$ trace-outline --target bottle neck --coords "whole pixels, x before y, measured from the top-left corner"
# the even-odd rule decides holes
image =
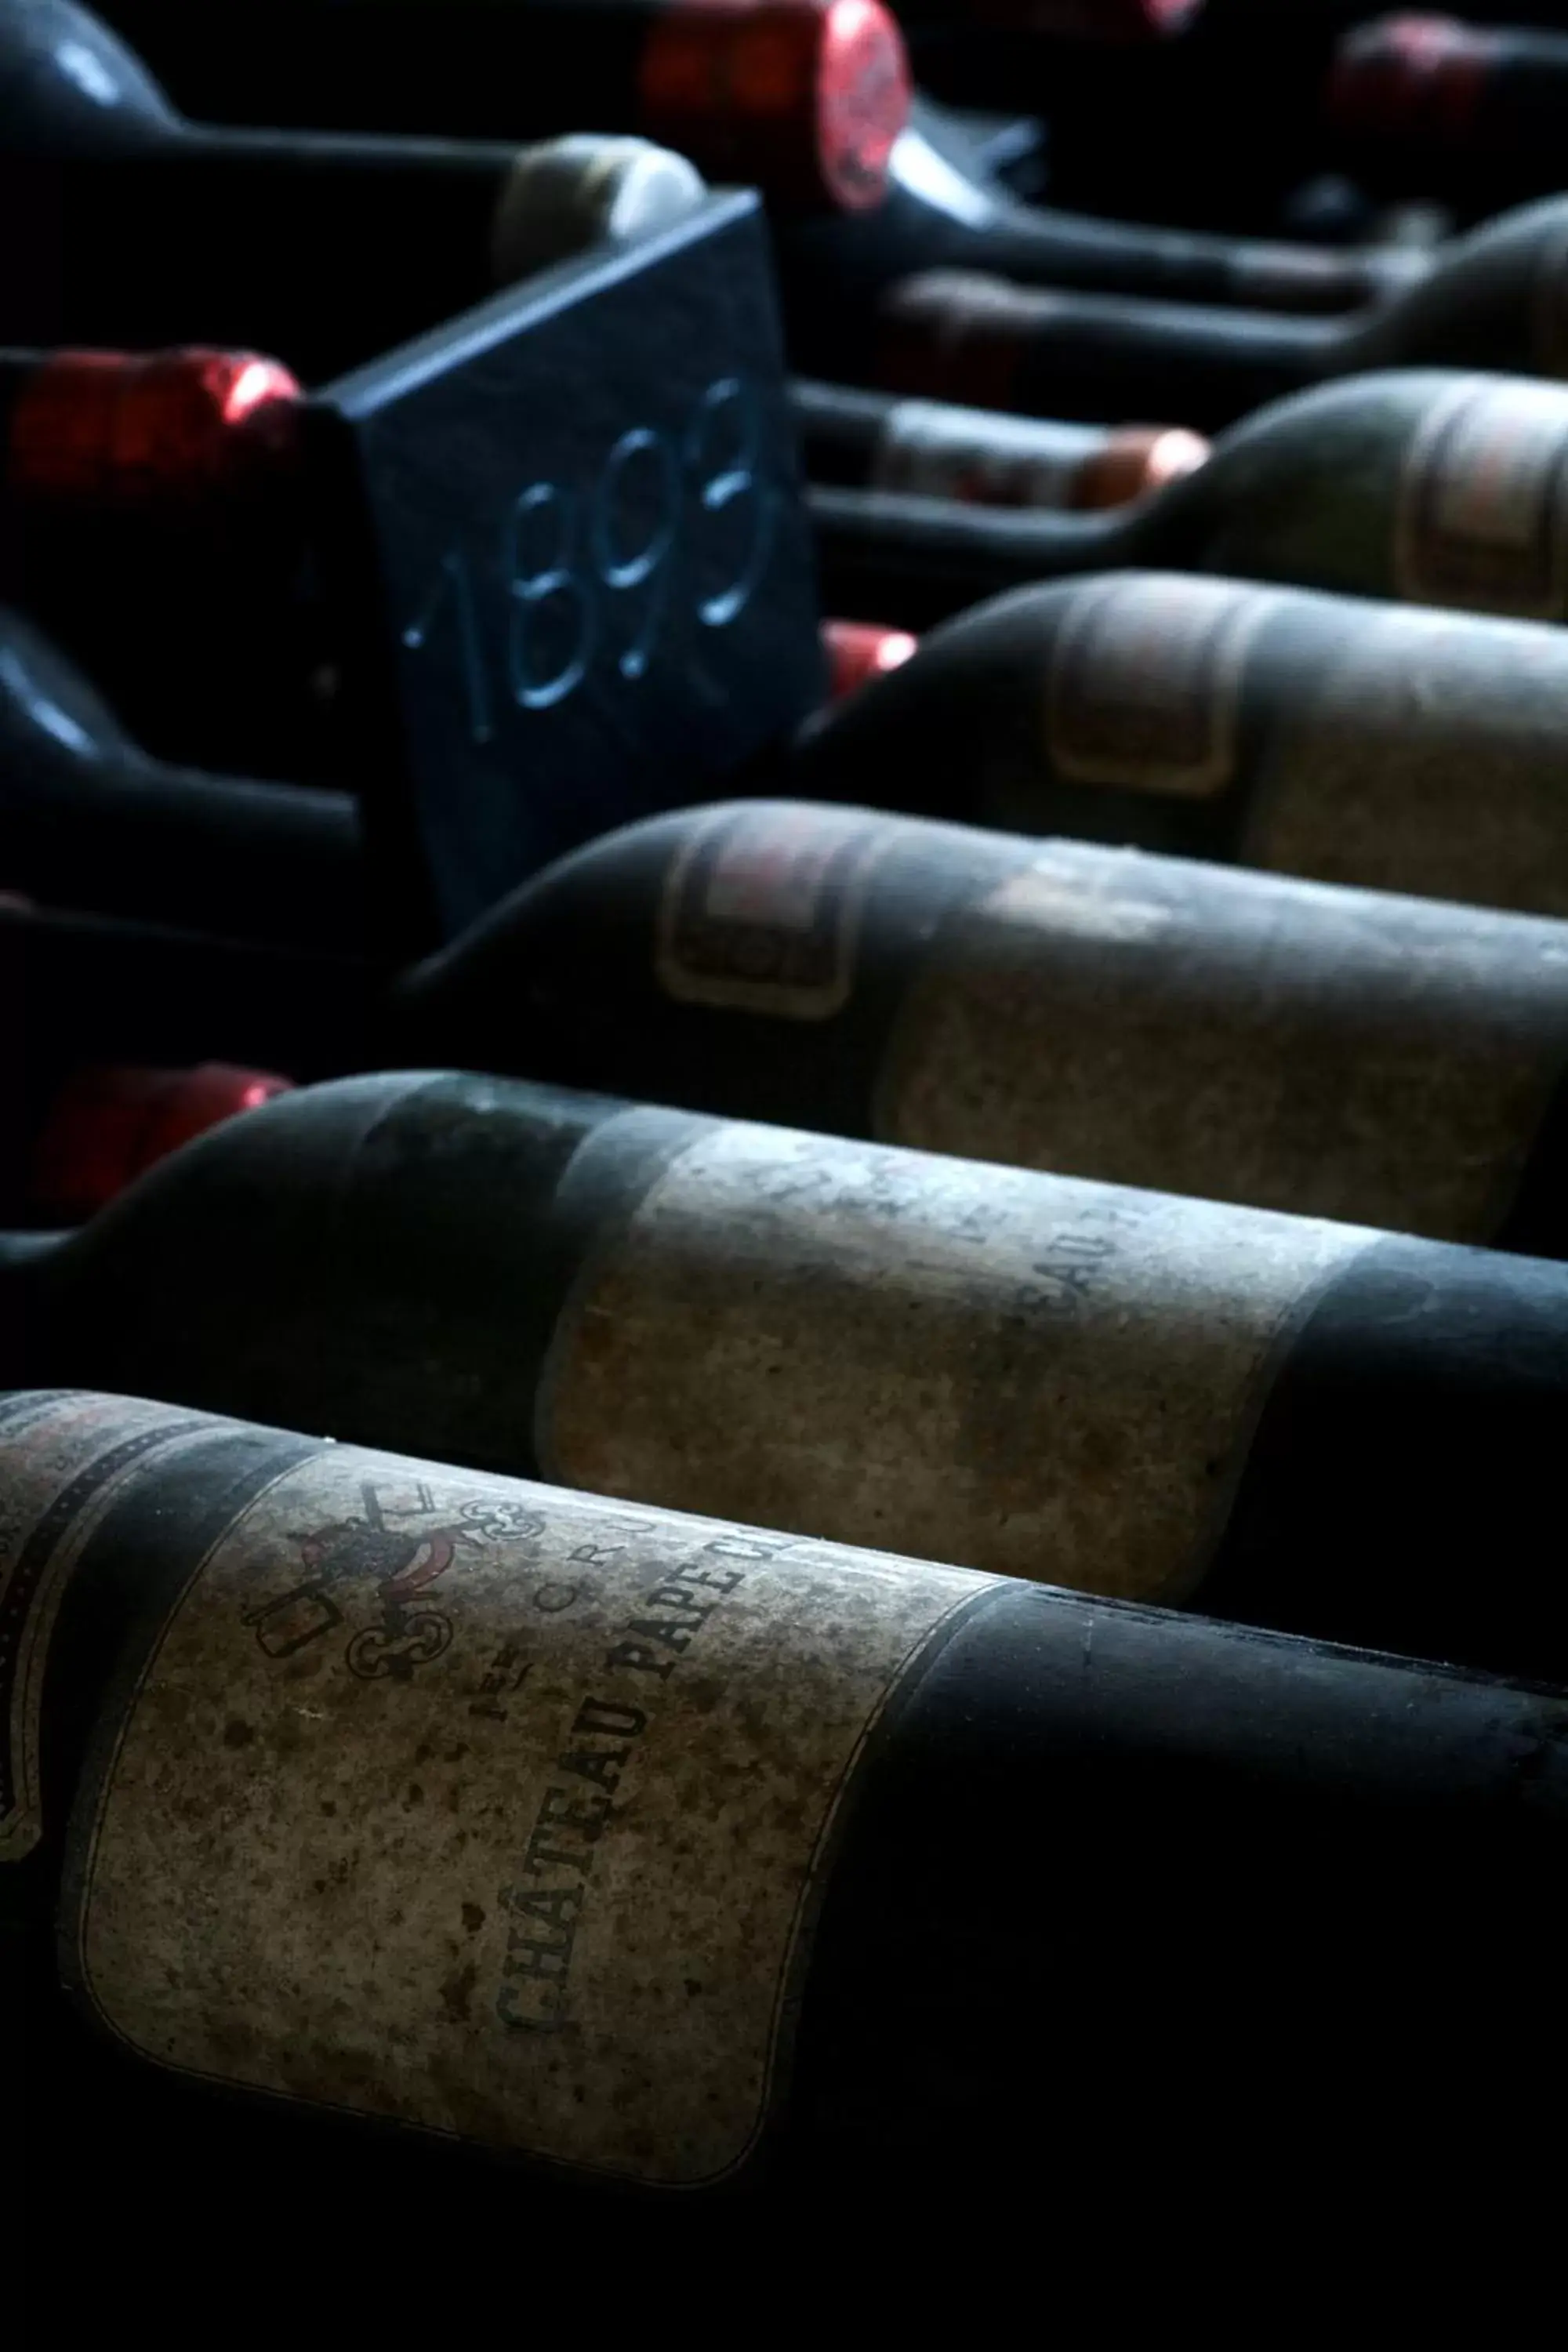
[[[1023,340],[1015,404],[1029,413],[1053,413],[1095,418],[1142,411],[1152,384],[1158,384],[1162,411],[1199,430],[1217,430],[1274,400],[1287,396],[1349,366],[1356,337],[1338,321],[1156,302],[1129,303],[1110,296],[1049,297]]]
[[[1229,304],[1303,315],[1348,311],[1397,290],[1420,273],[1412,267],[1385,267],[1379,257],[1135,224],[1030,205],[963,178],[914,133],[906,133],[894,151],[895,193],[867,231],[898,243],[904,270],[948,264],[994,274],[1026,285],[1201,304]]]
[[[1157,387],[1161,413],[1203,431],[1335,373],[1342,352],[1355,342],[1341,322],[1081,294],[1035,291],[982,273],[934,270],[894,287],[876,308],[876,379],[889,389],[964,404],[1097,422],[1147,415],[1151,386]]]
[[[4,812],[9,883],[41,903],[292,950],[361,958],[366,950],[363,845],[358,808],[349,795],[302,786],[271,786],[161,765],[127,742],[110,740],[71,766],[57,761],[28,774],[12,759],[0,767],[0,812]]]
[[[824,600],[829,609],[917,630],[933,625],[973,604],[1028,583],[1147,561],[1148,509],[1134,514],[1012,513],[879,491],[813,488],[806,493],[816,535]]]
[[[16,331],[31,341],[127,345],[200,341],[269,351],[310,376],[351,367],[489,296],[498,282],[497,222],[516,151],[426,142],[405,152],[400,142],[179,131],[150,152],[88,161],[8,162],[4,180],[15,201],[28,200],[57,259],[52,302],[35,292]],[[191,240],[191,220],[202,221],[202,238]]]

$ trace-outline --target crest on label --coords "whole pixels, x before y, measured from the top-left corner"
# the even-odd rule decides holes
[[[1047,686],[1047,747],[1053,767],[1063,781],[1195,798],[1216,796],[1234,781],[1237,758],[1237,719],[1244,662],[1249,644],[1278,600],[1250,588],[1175,575],[1135,575],[1097,583],[1076,597],[1056,641]]]
[[[465,1505],[456,1519],[441,1522],[429,1487],[418,1482],[407,1495],[395,1492],[380,1480],[361,1482],[362,1511],[289,1533],[303,1573],[299,1580],[245,1610],[242,1617],[266,1657],[287,1659],[348,1625],[343,1662],[358,1680],[405,1680],[444,1653],[453,1640],[453,1620],[429,1591],[459,1559],[459,1547],[481,1545],[500,1533],[517,1542],[535,1533],[544,1524],[540,1515],[488,1503]]]
[[[679,853],[668,874],[659,913],[656,970],[660,988],[677,1001],[802,1020],[826,1020],[844,1009],[853,991],[858,933],[869,869],[898,833],[897,825],[826,808],[760,803],[756,807],[724,811]]]
[[[1415,436],[1406,464],[1397,526],[1394,571],[1397,592],[1412,601],[1535,619],[1561,618],[1567,589],[1563,509],[1563,467],[1568,459],[1568,413],[1562,394],[1543,384],[1479,377],[1465,380],[1435,407]]]

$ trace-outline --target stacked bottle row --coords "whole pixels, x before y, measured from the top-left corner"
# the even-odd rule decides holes
[[[11,1013],[0,1083],[0,1958],[36,2024],[40,2177],[76,2181],[131,2247],[152,2210],[123,2154],[155,2138],[198,2234],[277,2175],[383,2236],[389,2204],[455,2220],[520,2200],[582,2251],[604,2186],[712,2190],[649,2223],[722,2246],[730,2198],[798,2217],[1008,2184],[1080,2207],[1133,2101],[1166,2171],[1194,2103],[1305,2193],[1317,2133],[1376,2073],[1398,2161],[1464,2175],[1540,2075],[1563,1829],[1568,1622],[1546,1544],[1568,1370],[1568,795],[1565,199],[1547,194],[1556,33],[1352,30],[1331,5],[1289,11],[1295,88],[1278,156],[1149,205],[1151,156],[1124,125],[1119,214],[1083,162],[1111,100],[1266,92],[1244,6],[1036,6],[1026,26],[871,0],[273,0],[256,9],[0,0],[0,170],[39,236],[0,274],[0,962]],[[346,749],[353,626],[331,584],[337,511],[317,458],[320,386],[583,256],[636,257],[708,200],[704,176],[760,184],[782,300],[790,417],[825,604],[819,707],[703,797],[603,830],[440,938],[390,893],[374,785]],[[1305,162],[1354,171],[1344,218],[1403,194],[1442,205],[1447,242],[1303,239]],[[531,625],[583,593],[565,557],[509,592]],[[525,2179],[443,2170],[436,2139],[530,2162]],[[328,2116],[408,2130],[341,2166]],[[1041,2019],[1105,2021],[1068,2049]]]

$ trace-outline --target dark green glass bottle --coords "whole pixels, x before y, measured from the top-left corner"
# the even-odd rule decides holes
[[[1064,833],[1359,885],[1561,917],[1567,915],[1568,636],[1563,630],[1197,576],[1135,570],[1018,592],[965,614],[927,635],[912,659],[813,723],[781,778],[802,797],[837,799],[1038,834]]]
[[[1213,1614],[1542,1675],[1568,1672],[1568,1604],[1535,1546],[1556,1505],[1556,1433],[1568,1398],[1568,1270],[1544,1262],[1297,1218],[473,1077],[398,1074],[286,1094],[166,1159],[73,1238],[10,1243],[2,1306],[17,1381],[115,1387],[684,1509],[726,1515],[1142,1601],[1197,1601]]]
[[[933,270],[909,278],[881,297],[876,376],[889,389],[1064,416],[1121,415],[1156,385],[1161,414],[1205,431],[1229,424],[1261,404],[1321,382],[1390,367],[1469,366],[1552,377],[1568,375],[1568,201],[1554,197],[1513,211],[1447,244],[1430,272],[1384,302],[1346,319],[1294,318],[1090,293],[1037,289],[957,269]]]
[[[1130,566],[1204,572],[1524,618],[1560,620],[1568,614],[1568,388],[1511,377],[1410,370],[1367,375],[1275,403],[1220,436],[1205,464],[1135,507],[1100,515],[999,512],[869,490],[823,488],[810,492],[828,607],[920,629],[1005,588],[1068,574]]]
[[[288,2293],[341,2284],[342,2242],[416,2208],[416,2253],[477,2225],[547,2228],[552,2260],[592,2255],[594,2198],[621,2252],[736,2253],[740,2209],[895,2221],[916,2200],[1020,2189],[1089,2224],[1137,2104],[1142,2158],[1172,2168],[1161,2217],[1185,2222],[1182,2158],[1194,2106],[1268,2163],[1268,2200],[1311,2188],[1323,2133],[1372,2074],[1389,2109],[1375,2151],[1448,2171],[1515,2101],[1550,2095],[1568,1762],[1560,1703],[1527,1689],[712,1520],[700,1520],[132,1400],[57,1391],[0,1399],[0,1483],[10,1544],[0,1559],[0,1958],[32,1948],[29,2044],[65,2036],[39,1932],[58,1916],[58,1969],[101,2042],[94,2111],[56,2074],[40,2098],[56,2145],[30,2187],[75,2181],[82,2213],[105,2205],[99,2252],[128,2252],[173,2192],[199,2229],[173,2308],[233,2253],[234,2201],[334,2224],[289,2234]],[[354,2283],[356,2309],[423,2308],[429,2272],[384,2259]],[[522,2163],[442,2170],[432,2137]],[[1105,2032],[1040,2033],[1040,2012],[1060,2007]],[[629,2188],[684,2191],[644,2208],[614,2200]],[[1152,1979],[1174,2016],[1138,2023]],[[964,1856],[962,1900],[933,1857]],[[1358,2174],[1352,2149],[1334,2168],[1336,2198]]]
[[[821,803],[747,802],[660,817],[619,831],[559,862],[395,988],[390,1035],[405,1056],[461,1058],[474,1066],[955,1155],[1557,1256],[1568,1255],[1568,956],[1559,924],[1394,896],[1337,889],[1060,839],[1043,842]]]

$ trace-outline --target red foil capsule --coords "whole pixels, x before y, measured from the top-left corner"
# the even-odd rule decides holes
[[[1340,45],[1327,86],[1326,109],[1331,127],[1350,137],[1423,140],[1462,146],[1468,137],[1483,87],[1499,50],[1496,40],[1461,22],[1441,16],[1403,13],[1356,27]]]
[[[659,16],[643,48],[639,81],[643,133],[685,153],[710,177],[763,184],[787,204],[855,211],[873,206],[885,195],[891,147],[908,121],[912,85],[901,32],[880,0],[685,0]]]
[[[258,490],[298,465],[301,386],[285,367],[256,353],[192,348],[141,355],[65,349],[43,360],[16,394],[9,415],[5,487],[18,499],[125,511],[203,505]]]
[[[214,1126],[290,1089],[290,1081],[277,1076],[217,1062],[182,1070],[119,1066],[87,1067],[74,1073],[54,1097],[34,1146],[30,1203],[34,1215],[75,1223],[91,1215],[158,1160]]]
[[[829,700],[836,702],[910,658],[918,649],[918,639],[908,632],[870,623],[830,619],[823,624],[822,637],[829,666]]]
[[[1085,461],[1073,488],[1070,505],[1079,510],[1100,510],[1133,503],[1204,466],[1212,451],[1209,442],[1183,426],[1126,425],[1108,431],[1102,447]]]

